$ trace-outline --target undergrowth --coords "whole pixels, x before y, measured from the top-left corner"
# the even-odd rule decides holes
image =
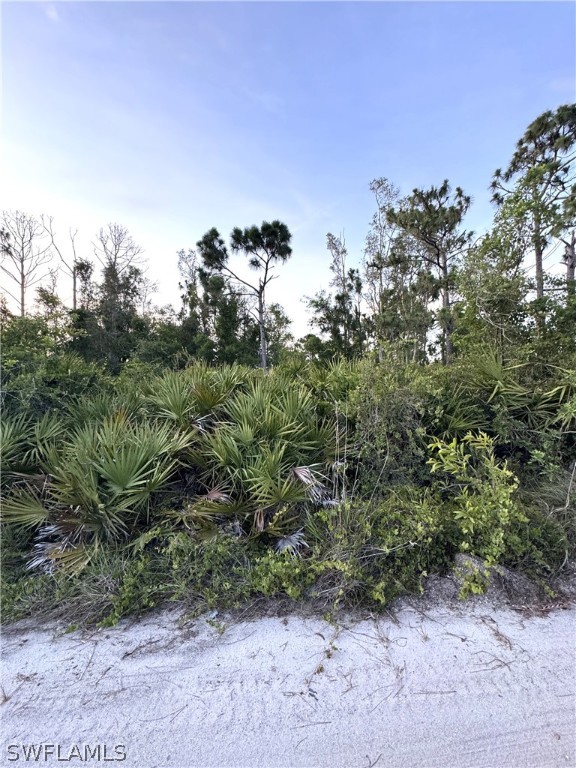
[[[266,599],[313,605],[322,611],[364,606],[377,611],[401,594],[422,591],[427,576],[448,572],[457,553],[469,554],[488,567],[506,565],[543,580],[558,571],[576,553],[576,484],[572,460],[571,390],[536,394],[496,366],[459,372],[460,389],[454,389],[455,370],[395,370],[368,362],[301,369],[290,375],[278,369],[268,376],[235,365],[214,370],[203,365],[135,380],[119,377],[114,392],[75,399],[56,414],[10,415],[2,422],[2,621],[9,622],[26,617],[60,617],[73,624],[112,625],[122,618],[173,602],[190,611],[235,608]],[[483,577],[472,575],[462,592],[477,593],[487,586]],[[530,440],[530,455],[522,461],[522,446]]]

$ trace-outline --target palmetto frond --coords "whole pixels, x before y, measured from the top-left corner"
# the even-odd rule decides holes
[[[39,498],[29,491],[19,489],[14,492],[2,502],[1,518],[2,522],[9,522],[33,530],[37,528],[48,520],[50,513]]]
[[[204,529],[217,527],[218,524],[222,524],[224,520],[233,518],[239,511],[238,506],[228,502],[216,501],[211,501],[201,497],[188,503],[178,510],[171,510],[165,514],[166,519],[172,520],[187,529],[197,531]]]
[[[145,452],[141,450],[141,446],[135,444],[120,446],[113,456],[105,455],[94,461],[94,467],[99,477],[105,481],[108,489],[115,497],[123,496],[126,508],[140,503],[141,499],[160,489],[166,482],[174,470],[178,463],[176,459],[166,462],[159,462],[157,456],[147,456]]]
[[[240,446],[242,450],[247,450],[255,444],[257,437],[257,429],[246,420],[243,421],[230,427],[229,433],[236,443]]]
[[[89,398],[85,398],[69,407],[69,414],[72,423],[77,427],[104,422],[107,419],[115,418],[119,420],[132,421],[137,417],[143,407],[143,397],[136,389],[120,393],[100,393]]]
[[[36,468],[41,465],[46,456],[46,452],[52,446],[62,439],[66,432],[66,424],[58,414],[46,413],[34,424],[33,433],[33,444],[30,456],[33,464]]]
[[[24,488],[16,488],[3,502],[3,519],[30,528],[43,526],[42,530],[49,533],[50,541],[43,535],[39,544],[49,561],[55,563],[75,563],[75,567],[84,562],[79,549],[72,555],[79,541],[92,545],[99,541],[120,539],[133,534],[141,523],[142,514],[147,517],[152,495],[166,489],[181,461],[181,456],[192,440],[192,435],[176,430],[168,423],[130,423],[125,417],[107,416],[101,423],[88,423],[76,428],[61,444],[51,444],[45,449],[43,463],[46,473],[43,485],[28,480]],[[45,562],[39,554],[33,562]]]
[[[211,502],[218,502],[228,504],[232,503],[232,499],[230,495],[221,489],[219,488],[215,488],[198,498]]]
[[[318,481],[313,472],[312,468],[308,466],[301,466],[297,467],[292,467],[291,471],[294,476],[297,479],[306,486],[312,486],[316,485]]]
[[[485,416],[480,408],[473,402],[471,402],[469,394],[463,386],[457,386],[445,397],[444,411],[439,428],[443,437],[447,438],[455,435],[460,437],[470,431],[475,431],[480,430],[485,422]]]
[[[96,553],[98,548],[96,543],[88,544],[81,542],[76,544],[69,541],[38,541],[34,546],[33,554],[27,565],[29,569],[38,568],[50,573],[58,568],[72,575],[80,572],[88,565]]]
[[[30,444],[33,434],[33,420],[23,414],[12,417],[3,417],[0,421],[0,459],[2,463],[2,474],[5,478],[9,473],[26,471],[31,468],[32,464],[30,453]]]
[[[220,411],[222,407],[229,399],[230,393],[227,387],[220,388],[211,382],[198,382],[193,384],[191,389],[192,403],[198,415],[202,417],[213,416]]]
[[[264,476],[258,474],[247,481],[252,497],[258,505],[265,507],[274,507],[278,505],[287,504],[293,505],[307,500],[308,496],[305,488],[290,477],[283,478],[277,477],[272,478]]]
[[[302,529],[281,537],[275,544],[274,548],[280,553],[287,551],[294,557],[300,557],[300,551],[304,548],[308,548],[309,546],[304,538],[305,535]]]
[[[285,416],[287,420],[308,422],[315,417],[315,405],[311,393],[302,387],[296,388],[293,387],[284,389],[279,393],[276,402],[276,406]]]
[[[161,378],[154,381],[151,385],[147,400],[155,406],[155,413],[161,417],[171,420],[180,425],[185,424],[192,411],[191,393],[192,387],[191,383],[181,375],[175,372],[168,372]]]
[[[333,419],[326,418],[321,421],[319,420],[309,426],[305,439],[300,444],[307,451],[307,461],[311,463],[319,462],[323,464],[334,462],[338,447],[336,424]]]
[[[237,365],[225,366],[217,369],[209,368],[206,364],[196,363],[181,374],[189,384],[191,389],[192,404],[199,416],[214,418],[220,416],[227,405],[234,391],[243,386],[251,374],[249,370]]]
[[[215,369],[211,369],[212,380],[215,386],[219,391],[226,392],[229,396],[236,390],[244,386],[254,375],[254,370],[243,368],[235,363],[231,365],[223,366]]]
[[[216,462],[218,466],[225,470],[226,475],[233,475],[240,471],[244,463],[242,452],[240,446],[228,429],[222,428],[207,437],[203,444],[202,449],[208,459]]]

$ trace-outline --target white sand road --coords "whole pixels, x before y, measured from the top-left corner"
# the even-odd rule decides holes
[[[111,765],[116,761],[131,768],[311,767],[454,768],[467,766],[514,767],[575,766],[576,609],[573,604],[536,617],[481,601],[460,607],[438,605],[424,610],[405,603],[391,616],[340,619],[337,626],[318,619],[291,616],[242,622],[219,616],[209,623],[206,616],[186,624],[175,611],[161,612],[114,628],[64,634],[53,627],[13,626],[2,633],[3,685],[1,765]]]

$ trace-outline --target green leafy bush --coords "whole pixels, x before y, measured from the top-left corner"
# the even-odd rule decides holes
[[[294,600],[300,600],[305,594],[306,588],[310,586],[314,580],[315,574],[309,561],[294,557],[289,551],[277,552],[269,549],[266,553],[256,558],[254,564],[250,578],[252,589],[256,592],[268,597],[274,597],[282,595],[286,595]]]
[[[454,533],[438,499],[428,492],[412,487],[403,487],[390,492],[386,498],[370,503],[348,503],[336,509],[324,510],[310,517],[307,530],[312,549],[310,567],[317,577],[314,586],[316,596],[332,601],[335,605],[365,603],[385,604],[399,594],[421,588],[424,579],[428,574],[444,569],[450,561],[454,548]]]
[[[459,540],[458,545],[460,551],[479,556],[489,565],[494,565],[512,555],[517,557],[522,554],[522,543],[515,531],[518,526],[529,522],[515,495],[518,485],[518,480],[505,464],[499,464],[494,456],[494,441],[482,432],[477,435],[468,432],[460,442],[455,438],[450,442],[435,440],[430,445],[433,456],[429,460],[433,474],[441,472],[445,475],[442,485],[447,504],[458,527]]]
[[[390,488],[406,485],[426,483],[429,475],[426,463],[426,435],[423,418],[424,410],[424,399],[410,386],[408,370],[394,369],[366,360],[358,388],[351,397],[351,403],[355,427],[351,436],[350,459],[356,461],[356,490],[363,497],[383,498],[387,495]]]
[[[41,353],[26,355],[24,351],[12,357],[13,351],[6,343],[6,333],[2,333],[2,411],[14,414],[25,412],[29,415],[39,416],[51,410],[62,412],[70,404],[81,398],[111,388],[111,380],[105,373],[103,367],[91,362],[87,362],[77,355],[57,350],[53,352],[49,349]]]

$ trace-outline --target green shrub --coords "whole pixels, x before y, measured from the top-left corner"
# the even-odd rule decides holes
[[[389,493],[387,498],[369,503],[342,504],[339,509],[325,510],[313,516],[307,527],[313,546],[310,566],[317,577],[314,589],[317,596],[327,598],[337,604],[385,604],[401,593],[421,589],[423,580],[428,574],[442,570],[449,564],[454,548],[454,532],[438,500],[428,492],[412,487],[404,487]]]
[[[215,369],[196,362],[179,372],[164,372],[140,362],[128,365],[113,384],[103,378],[96,394],[58,390],[58,412],[41,414],[47,399],[29,415],[16,408],[3,416],[0,433],[3,467],[3,571],[2,603],[5,620],[49,610],[62,611],[79,620],[114,622],[168,600],[182,601],[196,609],[237,606],[255,598],[315,599],[327,606],[384,605],[400,593],[421,589],[425,575],[446,569],[457,551],[477,555],[488,564],[503,563],[541,573],[558,567],[576,550],[573,479],[564,466],[574,449],[574,373],[566,370],[547,380],[531,381],[527,373],[493,360],[462,361],[451,367],[378,364],[374,362],[281,366],[268,374],[235,365]],[[31,548],[38,563],[53,569],[50,575],[25,570]],[[482,589],[482,578],[472,578],[470,590]]]
[[[144,612],[158,605],[166,596],[166,589],[160,570],[155,567],[156,563],[151,553],[143,552],[126,560],[121,571],[117,576],[117,588],[111,596],[110,609],[100,621],[100,626],[113,626],[123,617]]]
[[[217,606],[221,608],[236,606],[251,595],[250,581],[251,561],[251,553],[244,540],[236,536],[219,533],[204,541],[199,541],[185,532],[181,531],[166,538],[158,548],[158,556],[164,564],[166,571],[166,584],[171,600],[180,600],[195,605],[209,608]]]
[[[38,417],[50,411],[62,412],[71,404],[82,398],[110,388],[111,382],[104,372],[102,367],[94,363],[87,362],[75,355],[58,353],[51,357],[30,360],[26,363],[10,366],[3,363],[2,380],[2,405],[4,412],[14,414],[23,412]]]
[[[253,590],[267,597],[286,595],[294,600],[299,600],[304,596],[306,589],[314,581],[315,573],[308,560],[295,557],[287,551],[279,552],[268,550],[265,554],[255,559],[250,581]]]
[[[357,462],[356,490],[362,497],[384,498],[391,487],[427,483],[429,473],[426,463],[426,435],[423,423],[424,406],[422,397],[416,393],[404,376],[404,372],[391,369],[386,366],[367,361],[364,365],[359,386],[350,399],[355,427],[351,440],[350,458],[355,458]]]
[[[469,433],[460,441],[455,438],[449,442],[436,440],[429,444],[434,457],[428,459],[433,473],[443,472],[445,477],[443,484],[446,502],[457,525],[459,538],[458,547],[461,552],[479,556],[490,566],[523,554],[523,543],[516,532],[518,526],[527,523],[528,519],[517,499],[518,480],[505,464],[498,463],[495,457],[493,440],[483,433],[476,435]]]

